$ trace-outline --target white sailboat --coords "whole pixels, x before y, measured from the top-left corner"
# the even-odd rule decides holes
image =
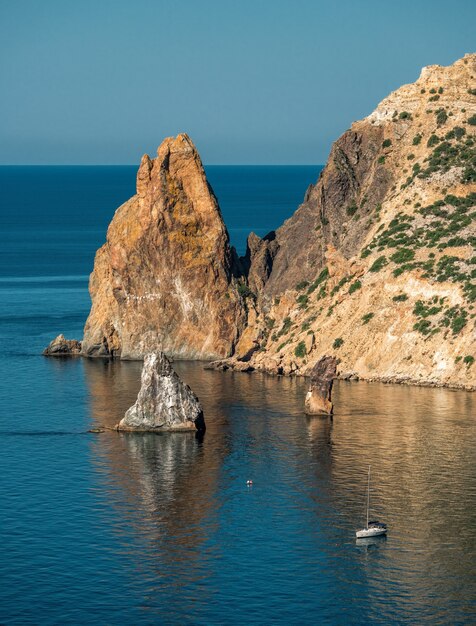
[[[387,532],[387,525],[376,520],[369,521],[370,497],[370,480],[371,466],[369,466],[368,477],[367,502],[366,527],[363,529],[356,531],[356,538],[364,538],[377,536],[381,535],[385,535]]]

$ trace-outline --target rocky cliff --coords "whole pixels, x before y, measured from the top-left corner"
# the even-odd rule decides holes
[[[137,194],[118,209],[109,227],[105,245],[98,250],[90,280],[92,307],[85,328],[81,354],[88,356],[118,356],[122,358],[139,359],[149,352],[164,351],[170,356],[192,359],[205,359],[223,357],[231,354],[245,321],[245,309],[234,274],[234,256],[216,198],[206,178],[203,167],[195,147],[187,135],[164,139],[154,160],[144,155],[137,176]]]
[[[369,117],[355,123],[335,143],[317,184],[308,189],[302,206],[274,233],[262,240],[252,235],[248,251],[249,283],[255,294],[248,297],[256,312],[254,322],[246,328],[247,345],[221,367],[250,368],[276,373],[308,375],[319,358],[326,354],[340,358],[339,376],[377,380],[453,386],[472,389],[476,387],[475,341],[476,261],[475,250],[476,178],[476,55],[470,54],[449,67],[431,66],[423,69],[419,80],[390,94]]]
[[[309,188],[298,211],[277,230],[262,239],[251,233],[245,258],[236,260],[215,198],[207,182],[197,151],[186,134],[164,140],[154,161],[143,156],[137,179],[137,194],[118,209],[109,228],[106,243],[98,252],[90,284],[92,308],[85,330],[81,353],[90,356],[108,355],[142,359],[145,353],[160,350],[175,357],[204,359],[224,357],[216,367],[284,374],[307,375],[324,354],[339,359],[339,377],[476,388],[475,340],[476,94],[476,55],[471,54],[448,67],[426,66],[417,81],[390,94],[369,117],[357,122],[336,141],[317,183]]]

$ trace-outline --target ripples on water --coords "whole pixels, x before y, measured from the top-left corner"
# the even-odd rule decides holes
[[[33,620],[39,610],[47,622],[98,620],[141,623],[273,623],[471,623],[474,619],[474,524],[475,484],[473,396],[464,392],[338,381],[335,387],[335,419],[308,418],[301,413],[305,382],[264,376],[204,371],[200,363],[176,362],[176,369],[198,394],[204,406],[208,429],[202,441],[191,434],[85,434],[89,427],[115,424],[134,400],[139,386],[140,364],[99,361],[52,361],[30,356],[17,374],[22,401],[2,423],[4,514],[1,605],[11,621]],[[390,524],[389,538],[355,542],[354,531],[364,521],[367,464],[373,467],[372,501],[375,514]],[[33,369],[39,378],[28,379]],[[250,477],[254,487],[245,487]]]
[[[2,522],[2,555],[0,561],[0,624],[82,624],[87,623],[130,624],[271,624],[475,624],[475,536],[476,484],[474,394],[457,391],[338,381],[334,389],[335,419],[305,417],[302,410],[306,382],[265,376],[205,371],[200,363],[176,362],[177,372],[194,388],[204,406],[208,429],[202,441],[191,434],[87,433],[91,427],[115,424],[134,401],[139,387],[141,363],[45,359],[37,355],[57,330],[78,337],[89,305],[84,277],[58,272],[32,280],[5,276],[0,282],[0,395],[3,409],[0,414]],[[390,525],[388,538],[356,542],[354,532],[365,520],[367,465],[372,464],[372,512]]]

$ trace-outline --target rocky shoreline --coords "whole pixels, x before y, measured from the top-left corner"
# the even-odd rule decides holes
[[[452,389],[468,391],[476,391],[476,384],[461,384],[443,383],[437,380],[425,379],[413,379],[409,377],[400,377],[396,376],[388,377],[383,376],[363,377],[354,372],[341,372],[337,371],[334,378],[336,380],[350,381],[377,382],[388,384],[393,384]],[[256,368],[248,362],[239,361],[230,358],[217,361],[204,362],[203,368],[218,371],[229,371],[241,373],[263,373],[272,377],[284,376],[291,377],[301,377],[310,379],[311,375],[300,371],[284,372],[277,369]],[[82,354],[80,348],[81,342],[77,340],[66,340],[63,335],[58,335],[43,352],[43,356],[54,357],[73,357],[113,359],[118,358],[110,355],[104,355],[92,357]],[[55,350],[54,346],[66,342],[61,350]],[[143,360],[139,358],[135,359],[121,359],[124,360]],[[76,349],[71,349],[67,347],[72,346]]]
[[[387,384],[392,384],[416,386],[426,387],[443,388],[468,391],[476,391],[476,384],[470,384],[444,383],[429,379],[414,379],[407,377],[400,377],[396,376],[390,377],[381,376],[366,377],[350,372],[342,372],[336,371],[335,380],[351,381],[376,382]],[[293,377],[311,378],[310,374],[298,371],[287,373],[273,369],[256,368],[248,363],[241,363],[231,359],[222,361],[212,362],[205,365],[205,369],[213,369],[219,371],[229,371],[241,373],[262,373],[274,377],[280,376]]]

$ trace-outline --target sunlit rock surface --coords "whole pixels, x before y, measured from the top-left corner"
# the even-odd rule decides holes
[[[81,352],[81,342],[76,340],[67,340],[64,335],[61,334],[54,338],[43,352],[43,356],[55,356],[59,357],[66,356],[78,356]]]
[[[118,209],[108,229],[106,244],[98,250],[90,280],[92,307],[85,327],[82,352],[86,356],[119,356],[124,359],[142,359],[148,352],[161,351],[176,358],[203,359],[223,357],[231,354],[245,320],[243,301],[238,292],[235,274],[236,255],[229,245],[229,239],[217,201],[207,180],[198,152],[188,136],[183,134],[163,140],[155,160],[144,155],[137,175],[137,194]]]
[[[255,343],[246,367],[275,374],[310,375],[315,364],[325,355],[336,356],[340,361],[338,377],[476,389],[476,333],[475,328],[476,298],[476,164],[476,54],[469,54],[447,67],[433,65],[423,69],[419,79],[394,91],[366,118],[356,122],[334,143],[327,163],[315,185],[310,186],[300,207],[279,229],[260,240],[254,236],[249,239],[249,286],[256,299],[248,305],[257,311],[250,317],[246,334]],[[240,353],[220,367],[240,367]]]
[[[312,415],[326,414],[330,416],[333,412],[333,405],[331,400],[331,396],[334,377],[336,376],[337,359],[334,357],[325,356],[318,361],[311,372],[310,379],[310,387],[305,400],[305,410],[307,414]]]
[[[309,375],[323,354],[337,357],[340,362],[338,377],[476,389],[475,275],[476,151],[476,54],[469,54],[448,67],[428,66],[414,83],[402,86],[382,101],[371,115],[355,123],[334,143],[327,163],[315,185],[310,186],[299,209],[279,228],[262,238],[250,234],[246,256],[239,261],[231,250],[216,199],[210,189],[195,147],[186,135],[164,140],[154,161],[144,156],[137,176],[137,194],[119,208],[108,230],[107,243],[98,251],[90,285],[92,308],[85,329],[82,353],[87,356],[119,356],[124,359],[139,359],[149,352],[160,350],[176,358],[217,359],[219,369],[258,370],[280,375]]]
[[[141,386],[137,400],[133,406],[129,408],[124,417],[117,426],[118,430],[157,431],[205,431],[205,423],[202,408],[197,398],[188,385],[183,383],[172,367],[167,357],[162,353],[152,353],[145,356],[141,377]]]

